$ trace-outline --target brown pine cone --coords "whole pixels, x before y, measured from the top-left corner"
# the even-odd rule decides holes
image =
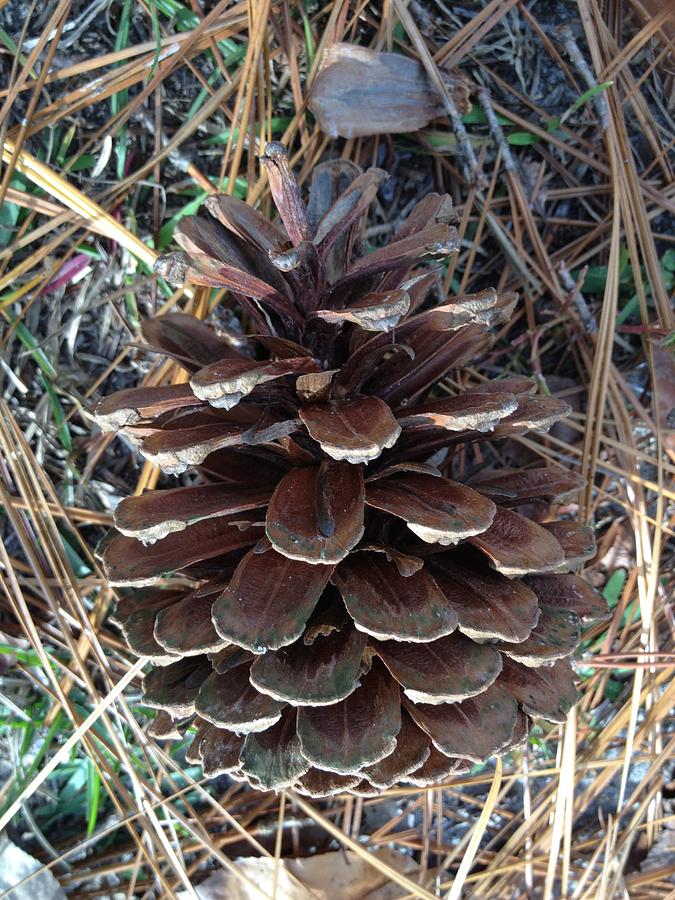
[[[438,276],[422,263],[460,248],[448,197],[431,194],[414,209],[388,245],[365,254],[359,240],[364,217],[385,173],[336,160],[316,167],[306,206],[282,145],[273,143],[262,158],[281,221],[275,224],[235,197],[213,196],[204,203],[210,215],[182,219],[176,237],[184,252],[160,258],[156,270],[167,277],[228,290],[236,296],[251,332],[235,340],[184,314],[170,314],[146,322],[142,331],[150,348],[173,359],[189,373],[189,383],[125,390],[103,399],[96,412],[103,429],[120,429],[138,441],[141,454],[168,473],[196,472],[193,484],[128,498],[115,511],[118,531],[104,551],[105,568],[113,585],[153,585],[122,597],[116,614],[131,649],[156,664],[144,680],[145,703],[166,712],[153,733],[168,736],[196,714],[198,728],[189,756],[209,775],[228,773],[261,789],[293,788],[315,797],[346,790],[369,795],[403,780],[424,786],[523,742],[533,716],[561,723],[577,697],[569,657],[579,642],[582,618],[605,615],[604,600],[570,569],[595,553],[592,530],[566,521],[538,524],[517,510],[534,499],[554,500],[580,488],[579,476],[558,468],[484,469],[462,482],[458,450],[480,442],[547,428],[570,412],[564,401],[536,395],[533,382],[521,376],[488,381],[452,394],[437,386],[447,373],[478,360],[490,345],[489,328],[509,320],[517,296],[491,290],[439,302],[433,298]]]

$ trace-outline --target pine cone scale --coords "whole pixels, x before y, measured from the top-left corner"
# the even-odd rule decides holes
[[[212,616],[216,631],[225,639],[258,655],[292,643],[301,636],[308,621],[328,583],[333,567],[326,565],[315,565],[288,557],[271,548],[258,553],[256,548],[248,553],[238,565],[227,588],[213,603]]]
[[[456,633],[425,643],[408,643],[391,641],[375,642],[375,650],[398,683],[403,687],[405,695],[414,703],[437,704],[456,703],[486,691],[499,675],[502,669],[502,656],[493,645],[478,644],[465,636]]]
[[[250,679],[255,689],[278,700],[297,706],[315,706],[330,705],[344,699],[357,688],[361,665],[366,645],[366,636],[356,629],[346,626],[314,640],[309,646],[301,639],[277,651],[269,651],[256,659],[251,668]]]
[[[351,556],[337,567],[331,578],[341,595],[346,608],[358,629],[376,638],[415,642],[427,642],[453,632],[457,626],[457,614],[427,570],[422,567],[415,572],[403,576],[394,561],[389,561],[384,554],[364,551]]]

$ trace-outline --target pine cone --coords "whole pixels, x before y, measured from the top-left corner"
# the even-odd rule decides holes
[[[294,788],[313,797],[345,790],[369,796],[402,780],[424,786],[523,742],[533,716],[561,723],[577,697],[569,657],[579,642],[581,618],[605,615],[604,601],[570,568],[595,553],[591,529],[565,521],[537,524],[524,513],[534,499],[554,500],[580,488],[578,476],[557,468],[484,468],[463,477],[476,443],[547,428],[570,411],[561,400],[536,395],[533,383],[523,376],[483,382],[451,394],[438,380],[480,357],[490,345],[489,328],[509,320],[517,296],[490,291],[437,302],[438,275],[421,262],[459,249],[448,196],[430,195],[413,210],[388,245],[365,254],[360,239],[364,217],[385,173],[338,160],[316,167],[306,207],[282,145],[273,143],[262,158],[283,227],[233,197],[213,196],[204,203],[211,216],[182,219],[176,237],[184,252],[159,259],[157,271],[166,277],[229,290],[237,298],[251,333],[219,335],[194,317],[172,313],[144,323],[147,345],[186,368],[190,383],[125,390],[103,399],[96,412],[102,428],[121,429],[139,442],[141,454],[168,473],[197,472],[191,484],[123,500],[115,512],[118,534],[107,545],[102,558],[113,585],[165,585],[134,591],[119,602],[116,615],[132,651],[156,663],[144,681],[144,703],[165,711],[152,733],[168,737],[196,715],[197,733],[188,755],[210,775],[228,773],[261,789]]]

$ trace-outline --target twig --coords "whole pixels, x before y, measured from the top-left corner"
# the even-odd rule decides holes
[[[493,109],[487,89],[480,88],[478,95],[480,105],[486,117],[491,134],[501,152],[505,170],[513,172],[517,171],[517,165],[505,136],[504,132],[499,122]]]
[[[556,32],[564,47],[571,61],[576,67],[589,89],[597,89],[598,85],[597,79],[585,59],[568,24],[557,27]],[[592,101],[604,132],[608,129],[610,118],[609,109],[606,98],[602,93],[598,93],[593,96]]]
[[[480,167],[460,114],[451,96],[439,74],[437,66],[426,45],[412,16],[402,0],[393,0],[397,15],[420,56],[420,60],[443,103],[446,111],[450,119],[462,153],[468,166],[470,180],[483,188],[487,186],[487,180],[484,174],[480,171]]]
[[[584,296],[581,292],[580,287],[584,279],[583,275],[575,282],[565,263],[561,261],[559,265],[559,271],[561,280],[577,310],[582,323],[588,334],[593,335],[597,334],[598,330],[597,324]]]

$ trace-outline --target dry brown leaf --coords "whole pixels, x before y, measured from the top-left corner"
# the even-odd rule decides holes
[[[343,900],[394,900],[405,895],[404,889],[391,882],[382,874],[351,850],[342,850],[310,857],[279,861],[276,900],[333,900],[338,897]],[[276,863],[273,858],[243,858],[235,861],[239,871],[258,886],[256,890],[234,874],[220,870],[195,887],[196,896],[202,900],[260,900],[261,894],[272,896]],[[388,848],[379,848],[371,854],[398,872],[408,875],[414,874],[419,868],[415,861]],[[188,898],[187,892],[179,892],[177,896],[182,900]]]
[[[401,54],[384,53],[346,43],[335,43],[326,51],[319,74],[315,81],[309,100],[309,106],[323,131],[332,137],[354,137],[417,131],[434,119],[446,114],[444,104],[421,64]],[[461,113],[469,110],[467,83],[461,78],[443,72],[444,81]]]

